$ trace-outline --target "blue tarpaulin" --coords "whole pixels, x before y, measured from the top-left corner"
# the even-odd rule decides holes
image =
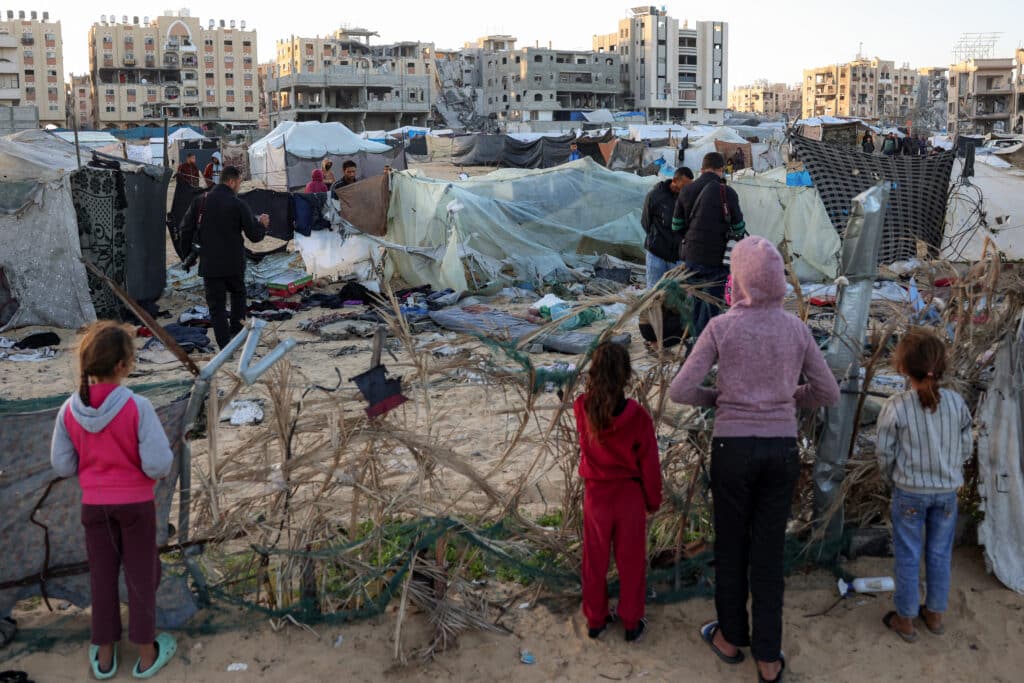
[[[164,130],[162,126],[146,126],[124,130],[116,130],[112,129],[107,131],[112,135],[121,139],[130,140],[142,140],[154,137],[162,138],[164,135]],[[201,135],[203,134],[202,130],[194,126],[189,126],[177,125],[168,127],[168,136],[184,128],[189,128]]]

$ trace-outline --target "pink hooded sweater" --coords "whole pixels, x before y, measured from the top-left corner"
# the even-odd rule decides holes
[[[799,318],[782,310],[786,287],[782,257],[772,243],[761,237],[748,237],[737,244],[732,253],[733,305],[729,311],[712,319],[699,338],[680,372],[671,384],[670,398],[677,403],[716,408],[714,437],[792,438],[797,435],[796,409],[836,405],[840,397],[838,384],[808,328]],[[703,382],[717,361],[717,388],[702,387]]]

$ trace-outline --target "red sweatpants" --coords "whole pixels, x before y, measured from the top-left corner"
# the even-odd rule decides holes
[[[123,564],[128,595],[129,619],[129,640],[135,644],[149,644],[155,641],[156,595],[161,576],[161,569],[156,541],[156,515],[154,501],[140,503],[116,505],[82,505],[82,523],[85,529],[86,545],[90,574],[92,617],[92,645],[106,645],[121,641],[122,631],[119,592],[119,574]]]
[[[646,508],[640,482],[629,480],[599,481],[589,480],[585,482],[582,578],[583,610],[589,628],[598,628],[604,625],[609,612],[607,577],[612,546],[615,551],[615,561],[620,581],[620,591],[617,613],[625,629],[635,629],[645,612],[646,580]]]

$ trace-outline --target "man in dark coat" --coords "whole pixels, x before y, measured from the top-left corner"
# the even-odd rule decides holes
[[[175,175],[177,182],[185,183],[195,188],[199,187],[201,174],[196,162],[196,154],[193,152],[188,152],[185,161],[179,164]]]
[[[693,273],[690,283],[709,285],[703,290],[708,294],[719,299],[724,299],[725,282],[729,273],[726,253],[730,244],[746,236],[745,224],[737,193],[724,182],[725,159],[721,153],[713,152],[704,156],[700,177],[681,191],[678,198],[672,223],[673,230],[680,233],[683,241],[682,256],[689,271]],[[718,306],[698,299],[694,307],[694,334],[697,338],[707,324],[720,310]]]
[[[226,166],[221,173],[220,183],[204,195],[194,199],[182,221],[182,230],[191,225],[195,241],[199,246],[199,274],[204,280],[205,292],[215,336],[219,347],[223,348],[242,330],[246,309],[244,276],[245,270],[245,251],[243,235],[253,242],[261,241],[269,224],[269,216],[265,214],[255,217],[249,207],[236,196],[241,184],[241,174],[235,166]],[[226,308],[226,298],[229,293],[231,298],[230,322]]]
[[[680,233],[672,230],[672,221],[679,192],[687,185],[693,181],[693,173],[688,167],[679,167],[671,180],[659,182],[646,197],[643,208],[641,223],[646,233],[645,244],[647,289],[653,288],[666,272],[680,265],[682,238]]]

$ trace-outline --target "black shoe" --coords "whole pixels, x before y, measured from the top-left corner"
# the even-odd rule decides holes
[[[628,629],[625,633],[625,642],[636,642],[640,640],[646,631],[647,623],[646,618],[642,618],[634,629]]]
[[[758,669],[758,683],[782,683],[784,679],[785,665],[785,657],[780,652],[780,657],[779,661],[781,666],[780,670],[777,676],[770,681],[765,680]]]
[[[588,628],[588,637],[591,639],[597,639],[606,631],[608,626],[616,622],[614,615],[609,614],[606,618],[605,624],[597,628]]]

